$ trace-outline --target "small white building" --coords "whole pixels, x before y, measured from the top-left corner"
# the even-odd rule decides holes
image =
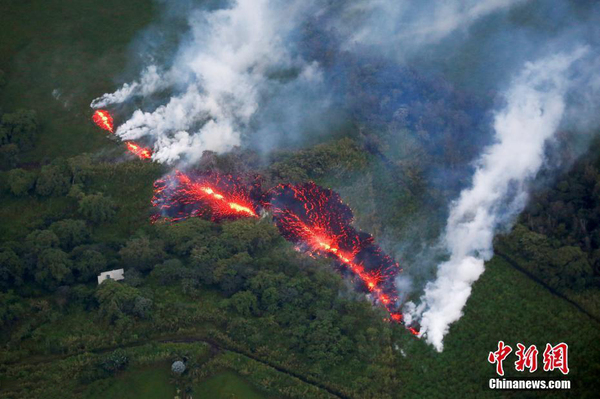
[[[108,279],[111,279],[116,281],[125,279],[124,278],[124,269],[118,269],[110,271],[104,272],[103,272],[99,275],[98,276],[98,284],[100,284],[104,281]]]

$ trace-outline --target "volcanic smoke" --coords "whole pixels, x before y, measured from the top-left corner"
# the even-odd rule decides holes
[[[178,221],[193,217],[201,217],[216,221],[249,217],[257,217],[261,209],[271,212],[278,229],[285,239],[295,244],[297,249],[315,255],[325,256],[334,260],[338,271],[353,278],[359,289],[370,294],[375,302],[385,307],[390,314],[390,320],[402,322],[395,279],[402,270],[398,264],[375,244],[373,237],[352,227],[353,212],[334,191],[320,187],[312,182],[294,185],[282,184],[262,194],[256,186],[250,188],[237,177],[215,173],[187,173],[177,172],[155,182],[155,191],[152,203],[161,214],[153,220]],[[415,334],[419,333],[409,328]]]

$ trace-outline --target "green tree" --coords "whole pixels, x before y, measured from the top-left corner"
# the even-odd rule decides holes
[[[240,219],[223,225],[223,232],[221,239],[227,247],[232,249],[236,252],[241,252],[246,251],[251,255],[268,248],[272,245],[274,241],[280,239],[280,235],[274,225],[265,221],[256,221],[252,219]]]
[[[157,226],[160,236],[165,242],[167,251],[175,255],[182,256],[187,256],[191,254],[193,248],[204,245],[209,237],[213,235],[215,231],[215,225],[209,221],[198,218],[191,218],[182,222],[173,224],[163,224]]]
[[[35,174],[22,169],[14,169],[9,172],[8,177],[8,184],[10,188],[11,193],[16,196],[23,196],[27,194],[31,190],[35,183]]]
[[[71,271],[72,263],[67,253],[59,249],[54,248],[50,248],[42,251],[37,259],[35,278],[37,282],[48,288],[53,289],[62,284],[69,282],[72,275]]]
[[[67,162],[70,170],[71,176],[71,184],[81,184],[86,182],[92,172],[92,160],[90,154],[84,153],[68,159]]]
[[[14,251],[12,248],[0,248],[0,288],[6,289],[13,286],[21,285],[23,281],[25,270],[23,262]]]
[[[277,289],[274,287],[269,287],[261,294],[260,300],[261,308],[266,311],[270,313],[274,313],[278,310],[279,306],[279,295]]]
[[[69,192],[70,186],[69,176],[65,174],[63,169],[60,165],[54,164],[43,166],[37,181],[36,188],[36,194],[43,196],[60,196],[65,195]]]
[[[324,313],[325,316],[312,321],[308,329],[305,337],[306,345],[306,354],[312,359],[319,362],[324,362],[332,364],[339,360],[343,354],[343,348],[340,344],[342,337],[341,332],[334,322],[334,316],[329,313]]]
[[[73,198],[79,201],[80,200],[84,197],[85,197],[85,192],[84,194],[83,188],[81,184],[75,184],[70,187],[69,192],[67,195],[69,198]]]
[[[15,294],[11,291],[4,293],[0,291],[0,326],[4,327],[8,325],[11,321],[15,320],[22,316],[25,312],[26,308],[23,302],[22,298]]]
[[[60,245],[64,250],[69,250],[76,246],[80,245],[89,241],[90,237],[90,231],[83,220],[64,219],[66,220],[58,221],[50,225],[49,229],[55,233],[59,239]]]
[[[593,275],[593,270],[589,263],[587,255],[582,251],[580,247],[570,246],[564,246],[552,252],[551,264],[556,270],[556,275],[558,280],[554,285],[560,288],[571,288],[576,290],[580,290],[584,288],[592,281]]]
[[[152,269],[154,265],[160,262],[165,256],[162,243],[157,241],[152,241],[145,237],[128,240],[125,247],[124,247],[119,251],[123,264],[141,271],[147,271]]]
[[[112,280],[106,280],[99,285],[96,291],[95,296],[99,304],[99,312],[104,319],[111,323],[116,323],[120,321],[126,321],[128,315],[133,315],[136,303],[136,299],[140,297],[138,289]]]
[[[17,165],[19,157],[18,156],[19,152],[18,145],[10,143],[0,146],[0,169],[5,170],[13,168]]]
[[[258,301],[256,296],[252,292],[248,291],[240,291],[232,296],[229,301],[231,306],[239,313],[244,316],[249,316],[256,313],[258,309]]]
[[[134,305],[132,310],[132,314],[140,318],[145,319],[150,317],[151,312],[153,304],[152,300],[141,296],[137,296],[134,301]]]
[[[40,253],[44,250],[51,248],[56,248],[59,244],[59,239],[53,231],[47,230],[36,230],[27,235],[25,240],[25,244],[28,252],[36,255]]]
[[[35,136],[39,129],[36,111],[20,109],[13,113],[8,113],[3,115],[0,124],[0,140],[2,144],[13,143],[17,145],[21,149],[28,149],[32,148],[35,141]]]
[[[80,199],[79,204],[79,212],[89,220],[95,223],[98,223],[110,220],[115,216],[116,212],[114,202],[109,198],[105,197],[101,194],[94,194],[92,195],[87,195]]]
[[[74,263],[73,269],[78,281],[85,282],[95,278],[98,274],[106,269],[107,265],[106,259],[102,253],[92,249],[82,246],[74,249],[71,253]]]
[[[186,274],[187,270],[179,259],[169,259],[158,265],[152,270],[151,276],[161,282],[160,283],[165,285],[172,284],[179,281]]]

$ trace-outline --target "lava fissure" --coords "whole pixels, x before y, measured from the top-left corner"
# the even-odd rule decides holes
[[[101,128],[110,132],[113,133],[113,119],[111,115],[105,110],[96,110],[92,117],[95,124]]]
[[[246,186],[237,178],[231,175],[222,175],[215,173],[197,174],[193,173],[187,174],[176,170],[174,173],[156,181],[154,185],[155,189],[152,204],[160,211],[161,215],[165,220],[176,221],[193,217],[204,217],[216,222],[226,219],[236,219],[246,217],[258,217],[258,205],[250,199],[250,193]]]
[[[126,141],[125,144],[128,151],[141,159],[151,159],[152,155],[152,150],[149,148],[143,147],[136,143],[132,141]]]
[[[385,307],[390,315],[390,320],[402,322],[402,315],[399,311],[399,298],[394,280],[402,270],[397,262],[383,252],[370,234],[358,231],[352,226],[353,213],[336,192],[321,187],[312,182],[300,184],[281,184],[264,193],[260,188],[260,183],[246,184],[238,177],[211,172],[205,173],[175,171],[154,183],[154,194],[151,204],[158,210],[152,220],[178,221],[193,217],[207,218],[215,222],[250,217],[258,218],[261,209],[271,212],[276,225],[283,237],[310,255],[321,255],[335,260],[337,267],[342,273],[351,275],[361,290],[369,293],[374,301]],[[99,127],[113,133],[113,117],[106,110],[96,110],[92,119]],[[132,141],[125,141],[127,150],[141,159],[151,159],[153,151]],[[406,327],[414,334],[419,334],[413,327]]]
[[[96,110],[92,117],[93,122],[102,129],[114,134],[114,122],[113,118],[108,111],[104,110]],[[152,151],[150,148],[144,147],[135,142],[131,141],[126,141],[125,144],[126,149],[132,154],[136,156],[141,159],[151,159],[152,155]]]
[[[282,184],[267,192],[263,201],[263,206],[272,212],[276,224],[281,234],[289,241],[314,254],[320,254],[334,259],[354,276],[362,289],[370,293],[374,299],[388,310],[393,320],[400,321],[402,317],[398,310],[398,295],[394,281],[401,269],[399,265],[375,244],[372,236],[363,232],[359,232],[352,226],[353,216],[351,209],[343,203],[339,194],[310,182],[296,185]]]
[[[153,220],[177,221],[193,217],[201,217],[216,221],[249,217],[258,217],[261,208],[270,212],[280,232],[285,239],[295,244],[297,249],[313,256],[320,255],[334,260],[340,272],[351,276],[360,289],[370,294],[374,301],[385,307],[390,314],[390,319],[399,322],[403,320],[399,309],[399,298],[394,280],[402,270],[397,262],[383,252],[370,234],[358,231],[352,226],[353,214],[351,210],[334,191],[320,187],[311,182],[297,185],[282,184],[264,193],[257,187],[246,184],[239,178],[229,175],[222,175],[214,172],[204,173],[177,171],[155,182],[155,191],[152,203],[159,213]]]

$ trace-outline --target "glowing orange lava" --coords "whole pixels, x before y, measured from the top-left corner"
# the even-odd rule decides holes
[[[103,110],[96,110],[92,117],[95,124],[101,128],[110,132],[113,133],[113,119],[111,115],[107,111]]]
[[[404,323],[395,279],[402,270],[397,262],[383,252],[371,235],[358,231],[352,227],[353,214],[350,208],[342,202],[339,194],[310,182],[302,184],[281,184],[264,193],[258,183],[250,184],[238,177],[211,172],[193,172],[185,173],[178,171],[155,182],[155,192],[152,203],[159,213],[153,220],[178,221],[193,217],[203,217],[215,221],[248,217],[257,217],[261,208],[270,211],[277,226],[283,237],[294,244],[296,249],[312,257],[323,256],[334,259],[335,270],[351,277],[359,289],[370,294],[372,300],[386,309],[389,315],[385,320],[398,323]],[[413,335],[420,334],[415,328],[406,326]]]
[[[142,147],[137,144],[134,142],[130,141],[126,141],[125,143],[128,151],[137,156],[141,159],[151,159],[152,155],[152,151],[150,148]]]
[[[373,271],[366,271],[363,265],[354,261],[354,254],[346,253],[332,244],[334,240],[325,238],[314,232],[302,222],[298,221],[298,225],[304,232],[307,239],[307,243],[312,252],[324,252],[325,254],[335,258],[351,270],[365,285],[369,292],[371,292],[379,302],[386,306],[391,305],[390,297],[384,293],[382,289],[379,285],[381,281],[381,276],[377,270]],[[394,321],[401,321],[401,315],[396,313],[391,315]]]
[[[416,329],[414,328],[409,326],[409,327],[406,328],[414,335],[417,336],[421,333]]]
[[[214,191],[211,187],[203,186],[198,187],[199,184],[191,183],[192,187],[191,188],[192,190],[196,190],[204,193],[210,196],[214,199],[222,202],[228,206],[232,211],[244,214],[248,216],[257,217],[257,214],[250,208],[237,203],[232,201],[228,201],[223,195],[218,193]]]
[[[284,237],[295,244],[298,249],[313,254],[321,254],[335,259],[359,281],[363,288],[371,294],[373,298],[387,309],[393,321],[400,322],[403,316],[397,311],[398,297],[395,285],[395,278],[401,270],[398,264],[382,252],[380,247],[374,244],[372,236],[355,230],[352,226],[353,215],[351,209],[342,202],[338,194],[311,182],[297,185],[281,184],[268,192],[263,206],[272,211],[277,226]]]
[[[196,216],[201,217],[208,217],[214,221],[226,219],[236,219],[242,217],[258,217],[257,206],[250,198],[249,192],[239,180],[230,175],[220,175],[215,173],[195,174],[187,174],[177,170],[175,173],[155,182],[155,193],[152,203],[163,215],[167,220],[174,221]]]

